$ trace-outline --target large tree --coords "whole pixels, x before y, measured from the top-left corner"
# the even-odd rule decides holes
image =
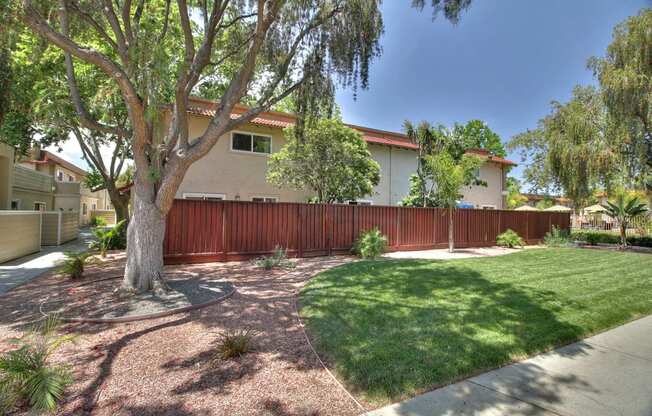
[[[576,207],[581,207],[590,199],[594,190],[598,187],[610,184],[622,171],[622,165],[619,153],[608,133],[608,126],[604,107],[599,91],[592,87],[584,87],[576,86],[572,98],[568,103],[553,102],[551,114],[541,119],[537,128],[517,135],[509,142],[508,147],[521,152],[523,160],[529,160],[530,166],[526,171],[526,180],[537,189],[543,184],[549,184],[546,190],[563,190],[564,194],[572,200]]]
[[[90,64],[103,72],[118,90],[128,114],[129,125],[127,129],[106,121],[88,120],[82,102],[72,96],[80,120],[95,122],[97,127],[130,141],[135,167],[134,186],[132,194],[133,217],[128,230],[128,249],[123,288],[144,290],[164,288],[162,251],[166,217],[177,190],[191,164],[206,155],[220,138],[228,132],[250,121],[263,111],[292,94],[296,97],[296,110],[301,114],[314,112],[333,100],[335,81],[361,88],[367,87],[371,61],[380,53],[379,39],[383,29],[378,0],[262,0],[252,1],[218,0],[189,2],[185,0],[59,0],[57,18],[50,19],[49,1],[23,0],[17,16],[45,40],[61,49],[72,61]],[[205,131],[198,137],[190,139],[188,129],[188,96],[199,89],[204,81],[220,83],[217,108]],[[434,11],[442,11],[448,19],[455,20],[470,0],[433,0]],[[160,132],[161,106],[169,102],[169,124]],[[235,105],[244,100],[252,107],[238,117],[231,117]]]
[[[474,148],[479,149],[484,149],[497,156],[504,157],[507,155],[506,151],[499,135],[492,130],[485,122],[476,119],[468,121],[465,125],[456,123],[453,128],[454,134],[460,137],[460,141],[466,149]]]
[[[294,126],[285,130],[286,144],[281,150],[270,157],[267,178],[269,182],[280,187],[309,191],[315,194],[315,203],[330,203],[352,201],[370,195],[380,179],[380,165],[372,159],[366,143],[360,132],[346,126],[338,119],[323,119],[307,126],[301,137]]]

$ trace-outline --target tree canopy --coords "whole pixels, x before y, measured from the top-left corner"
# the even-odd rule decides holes
[[[315,201],[321,203],[329,203],[353,201],[370,195],[380,179],[380,165],[374,161],[360,132],[346,126],[339,119],[323,119],[309,125],[300,138],[295,127],[291,127],[285,130],[286,144],[281,150],[270,156],[267,178],[269,182],[277,186],[314,192],[316,197]]]

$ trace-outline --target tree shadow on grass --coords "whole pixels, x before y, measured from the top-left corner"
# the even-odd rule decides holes
[[[475,270],[449,263],[438,263],[436,267],[429,261],[383,261],[354,264],[348,267],[345,273],[335,271],[324,274],[302,292],[303,311],[316,344],[347,385],[373,402],[383,403],[400,400],[431,389],[576,340],[583,334],[582,329],[559,319],[561,307],[555,292],[491,281]],[[583,305],[564,303],[563,307],[582,309]],[[558,380],[567,383],[579,383],[579,380]],[[555,391],[549,391],[551,400],[555,400]]]

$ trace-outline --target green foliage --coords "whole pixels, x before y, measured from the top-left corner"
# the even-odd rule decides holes
[[[546,195],[545,197],[536,203],[535,207],[540,210],[544,210],[551,207],[555,205],[555,200],[551,197]]]
[[[241,357],[252,350],[253,346],[253,340],[256,335],[256,331],[249,329],[237,329],[235,330],[226,330],[225,333],[221,334],[218,339],[215,354],[215,358],[224,360]]]
[[[83,183],[88,189],[92,190],[100,187],[105,186],[104,179],[99,171],[94,167],[93,166],[83,179]]]
[[[474,155],[463,155],[457,162],[449,152],[441,152],[433,156],[426,156],[426,162],[432,174],[432,179],[435,186],[434,195],[444,207],[455,208],[457,204],[457,200],[462,197],[461,191],[463,187],[471,184],[476,180],[475,175],[476,170],[479,169],[483,162],[480,158]]]
[[[262,268],[266,270],[271,270],[275,268],[291,268],[295,267],[295,263],[289,260],[287,256],[287,250],[277,244],[272,255],[268,257],[263,257],[255,261],[256,266]]]
[[[583,242],[590,245],[607,244],[617,244],[622,245],[622,241],[620,235],[612,232],[602,231],[579,230],[571,232],[570,239],[573,241]],[[632,235],[627,236],[627,244],[631,246],[648,247],[652,248],[652,237],[648,236]]]
[[[528,198],[520,193],[521,185],[519,180],[513,177],[507,177],[507,192],[508,192],[506,200],[507,209],[514,209],[519,207],[523,205],[527,202]]]
[[[622,150],[630,156],[630,161],[647,164],[648,168],[652,167],[652,87],[652,31],[652,8],[643,8],[638,15],[630,17],[614,28],[613,39],[603,58],[592,58],[589,63],[600,83],[604,99],[610,118],[627,133],[620,137],[624,146]]]
[[[284,131],[288,142],[280,151],[270,156],[267,180],[278,187],[288,187],[293,189],[313,191],[316,195],[316,201],[322,203],[346,202],[369,195],[380,180],[380,168],[378,163],[372,159],[366,143],[359,132],[346,126],[339,120],[321,119],[307,126],[300,137],[296,128],[290,127]]]
[[[113,227],[104,229],[102,228],[95,228],[93,231],[97,240],[92,243],[90,248],[99,251],[102,257],[106,256],[107,251],[112,250],[122,250],[127,248],[127,231],[128,225],[126,220],[122,220]]]
[[[92,216],[89,222],[89,226],[94,227],[103,227],[107,226],[107,224],[106,220],[102,217],[96,216]]]
[[[56,333],[58,322],[56,317],[51,315],[40,325],[35,327],[21,338],[9,340],[19,348],[7,352],[0,356],[0,413],[8,412],[25,401],[34,412],[52,412],[56,410],[58,401],[63,398],[66,387],[72,383],[72,373],[68,367],[54,365],[49,362],[52,354],[58,350],[61,345],[73,341],[74,337],[69,335],[59,336]]]
[[[70,251],[64,253],[65,257],[60,263],[58,272],[66,275],[72,279],[78,279],[83,277],[84,267],[88,259],[92,254],[88,252],[74,252]]]
[[[455,123],[453,133],[460,138],[462,144],[465,149],[481,149],[489,151],[491,154],[503,157],[507,155],[506,151],[499,135],[490,129],[486,123],[480,120],[472,120],[463,125]]]
[[[425,192],[425,196],[423,190],[427,186],[422,178],[417,174],[412,174],[409,179],[410,185],[409,193],[400,202],[400,206],[413,207],[440,207],[441,205],[439,201],[435,197],[432,192]]]
[[[544,244],[549,247],[564,247],[570,245],[571,241],[572,241],[571,236],[568,230],[565,230],[553,225],[552,230],[544,235]]]
[[[511,248],[518,247],[523,247],[525,244],[524,240],[517,233],[511,229],[507,229],[506,231],[497,236],[496,240],[498,246]]]
[[[614,202],[608,201],[602,206],[606,209],[605,214],[618,222],[620,227],[621,244],[624,248],[627,244],[627,237],[626,232],[629,225],[632,220],[648,212],[648,207],[637,197],[627,198],[624,193],[620,193]]]
[[[382,255],[385,251],[387,246],[387,238],[382,234],[378,228],[373,228],[373,229],[361,232],[358,238],[354,243],[352,250],[353,253],[364,259],[375,259]]]

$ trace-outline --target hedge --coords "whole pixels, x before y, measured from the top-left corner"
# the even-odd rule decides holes
[[[582,230],[572,232],[571,236],[571,240],[584,242],[591,245],[604,244],[620,244],[620,236],[614,233],[608,232]],[[628,245],[643,247],[652,247],[652,237],[648,236],[641,236],[635,235],[633,236],[628,236],[627,241]]]

